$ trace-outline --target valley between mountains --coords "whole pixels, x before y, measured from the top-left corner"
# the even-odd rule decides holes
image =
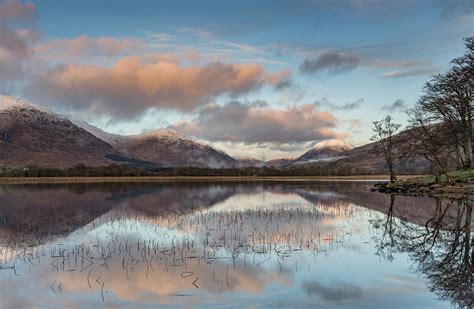
[[[83,121],[70,119],[39,106],[0,94],[0,166],[9,167],[25,167],[33,165],[48,168],[65,168],[80,164],[93,167],[109,165],[113,163],[131,165],[146,168],[187,167],[212,168],[239,168],[250,167],[286,169],[294,168],[347,169],[352,174],[384,173],[385,163],[377,148],[377,142],[354,148],[344,142],[333,140],[323,141],[297,158],[282,158],[274,160],[264,161],[252,158],[235,158],[204,143],[195,140],[171,129],[162,129],[148,132],[138,135],[125,136],[108,133]],[[406,159],[398,168],[403,172],[423,172],[428,166],[423,158],[414,158]],[[402,140],[408,138],[406,133],[397,134],[396,139]]]

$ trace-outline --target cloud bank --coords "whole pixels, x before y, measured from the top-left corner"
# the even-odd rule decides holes
[[[242,142],[247,144],[260,143],[301,143],[311,141],[318,141],[333,138],[342,138],[341,134],[334,131],[337,120],[330,112],[319,111],[318,106],[314,104],[308,104],[280,110],[271,108],[264,102],[255,102],[251,104],[244,104],[238,101],[234,101],[222,106],[211,104],[201,108],[197,117],[190,121],[179,122],[169,127],[185,134],[210,141]]]
[[[235,97],[258,89],[265,85],[279,88],[289,80],[289,72],[268,73],[258,64],[233,64],[218,62],[212,62],[205,66],[183,66],[178,63],[168,56],[158,55],[156,56],[130,56],[122,58],[110,67],[76,64],[59,65],[39,73],[32,78],[28,87],[30,95],[45,103],[52,102],[67,104],[66,108],[73,110],[97,113],[113,117],[117,119],[130,119],[138,117],[151,108],[166,108],[189,112],[208,103],[212,99],[220,95]]]

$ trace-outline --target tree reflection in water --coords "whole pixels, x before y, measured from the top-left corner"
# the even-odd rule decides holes
[[[395,253],[408,253],[413,260],[413,268],[424,275],[428,280],[428,288],[441,299],[449,301],[454,305],[463,308],[474,308],[474,279],[473,275],[474,269],[474,260],[472,215],[473,201],[467,200],[436,198],[436,209],[430,219],[422,226],[400,220],[394,217],[394,211],[396,207],[396,195],[392,195],[386,218],[377,219],[372,221],[372,225],[381,231],[376,235],[377,254],[389,261],[393,261]]]
[[[364,183],[324,183],[188,183],[43,186],[0,186],[0,307],[34,307],[36,303],[57,307],[64,303],[93,307],[104,302],[111,306],[128,306],[158,304],[193,304],[203,307],[213,304],[239,303],[242,307],[263,301],[268,307],[291,304],[297,307],[324,306],[381,307],[389,301],[392,307],[427,307],[449,305],[449,301],[461,307],[472,307],[472,205],[467,201],[433,199],[428,197],[394,196],[364,190]],[[377,263],[378,258],[374,253],[390,261],[397,257],[397,263]],[[430,290],[438,295],[443,302],[433,299]],[[410,274],[410,263],[417,272]]]

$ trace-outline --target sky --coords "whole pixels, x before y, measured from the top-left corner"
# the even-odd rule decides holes
[[[30,101],[72,118],[84,120],[109,132],[128,135],[164,128],[174,129],[237,157],[249,157],[266,160],[299,155],[322,141],[335,139],[357,146],[367,143],[371,135],[372,122],[390,114],[402,125],[406,125],[405,109],[413,106],[422,92],[423,85],[432,74],[441,73],[449,67],[449,61],[463,53],[463,38],[474,35],[474,0],[433,0],[429,1],[347,0],[246,1],[226,0],[199,1],[89,0],[78,1],[40,0],[36,1],[0,0],[0,92]]]

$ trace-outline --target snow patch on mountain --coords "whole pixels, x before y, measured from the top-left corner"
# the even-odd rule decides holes
[[[177,131],[172,129],[159,129],[157,130],[149,131],[138,135],[124,136],[131,139],[141,140],[146,139],[154,139],[166,141],[171,142],[187,142],[195,144],[200,145],[207,148],[213,148],[207,144],[201,142],[188,137]]]
[[[68,119],[45,108],[5,95],[0,95],[0,164],[18,166],[35,165],[47,167],[68,167],[80,163],[92,166],[103,166],[111,163],[107,156],[118,153],[111,146],[87,131],[75,125]]]
[[[61,116],[42,106],[27,102],[21,99],[2,94],[0,94],[0,111],[5,111],[15,109],[22,109],[36,111],[40,111],[46,113],[50,115],[58,118],[65,119],[63,116]]]
[[[9,96],[4,95],[0,94],[0,110],[4,110],[11,109],[17,107],[25,107],[26,105],[24,102]]]
[[[185,136],[181,133],[177,131],[170,129],[159,129],[157,130],[150,131],[134,136],[137,138],[167,138],[176,139],[189,140],[191,139]]]
[[[315,145],[315,147],[309,150],[299,157],[292,162],[292,164],[301,164],[318,162],[323,161],[332,162],[344,158],[343,153],[353,148],[351,145],[341,140],[332,139],[323,141]]]
[[[325,140],[316,144],[313,149],[317,150],[326,149],[335,149],[343,151],[349,150],[353,148],[351,145],[344,141],[335,139],[331,139],[329,140]]]
[[[224,152],[218,150],[204,143],[192,139],[175,130],[169,129],[161,129],[150,131],[136,135],[125,136],[108,133],[86,122],[76,120],[75,123],[99,138],[109,143],[119,151],[129,156],[142,160],[148,161],[165,166],[193,166],[219,168],[239,165],[238,161],[228,155]]]

